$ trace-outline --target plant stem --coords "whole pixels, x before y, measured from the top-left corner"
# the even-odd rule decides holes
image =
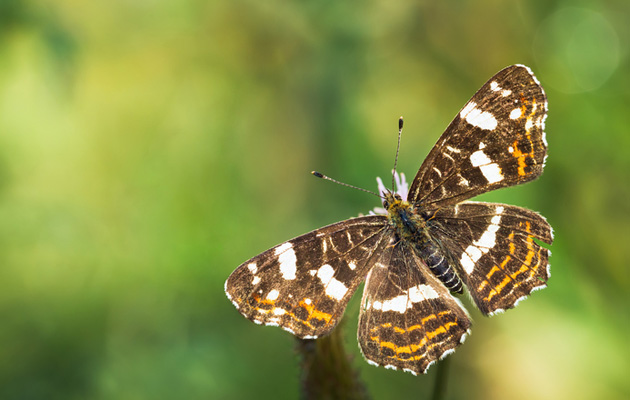
[[[297,339],[297,349],[302,358],[301,397],[306,400],[325,399],[346,399],[361,400],[370,399],[364,385],[359,378],[358,373],[351,365],[351,357],[345,352],[342,334],[342,330],[339,325],[331,334],[315,340]]]
[[[431,399],[434,400],[443,400],[446,395],[448,373],[450,364],[450,358],[446,356],[446,358],[438,362],[436,368],[437,368],[433,392]]]

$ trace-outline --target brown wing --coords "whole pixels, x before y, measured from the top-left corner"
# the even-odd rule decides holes
[[[539,245],[536,240],[551,244],[553,240],[552,229],[543,216],[532,211],[511,205],[477,202],[464,202],[452,207],[445,207],[435,212],[434,218],[429,221],[432,235],[439,239],[445,250],[450,255],[456,270],[479,309],[485,314],[493,314],[516,306],[519,301],[527,297],[532,291],[544,288],[550,275],[548,262],[549,250]]]
[[[386,216],[367,216],[351,219],[327,226],[290,240],[262,253],[240,265],[225,282],[225,292],[242,315],[258,324],[279,326],[301,338],[313,338],[329,333],[341,318],[348,302],[357,287],[364,279],[383,245],[382,238],[386,230]]]
[[[502,70],[485,83],[456,116],[422,164],[410,188],[409,201],[421,204],[426,210],[454,204],[485,192],[530,181],[542,174],[547,151],[543,124],[547,115],[547,101],[544,91],[529,68],[519,65],[513,65]]]
[[[388,368],[401,369],[414,374],[423,373],[436,361],[448,355],[463,342],[471,324],[470,320],[463,306],[451,295],[449,291],[430,271],[405,242],[392,242],[386,248],[370,272],[365,285],[359,322],[358,338],[363,355],[370,363]]]

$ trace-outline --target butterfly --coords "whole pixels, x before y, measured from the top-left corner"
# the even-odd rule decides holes
[[[408,189],[400,181],[396,192],[381,187],[384,213],[348,219],[313,231],[280,244],[244,262],[230,275],[225,284],[225,293],[241,314],[257,324],[278,326],[302,339],[314,339],[331,332],[340,320],[350,299],[361,282],[365,281],[359,316],[358,339],[363,356],[370,364],[424,374],[431,365],[454,351],[470,333],[471,319],[457,296],[466,290],[483,315],[492,315],[514,307],[532,292],[544,288],[549,277],[549,251],[536,241],[552,244],[554,232],[544,217],[527,209],[505,204],[467,201],[472,197],[493,190],[532,181],[542,174],[547,154],[547,144],[544,131],[548,105],[544,90],[530,69],[522,65],[512,65],[500,71],[481,87],[454,118],[424,161]]]

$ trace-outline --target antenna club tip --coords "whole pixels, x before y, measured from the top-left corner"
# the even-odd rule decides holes
[[[399,121],[399,129],[402,129],[403,125],[403,118],[404,117],[400,116]]]
[[[320,173],[316,171],[311,171],[311,174],[319,178],[323,178],[324,177],[323,174]]]

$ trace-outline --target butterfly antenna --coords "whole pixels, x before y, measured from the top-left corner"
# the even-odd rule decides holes
[[[352,185],[342,182],[339,181],[329,177],[316,171],[312,171],[311,173],[315,176],[323,179],[328,180],[337,184],[355,189],[372,194],[380,198],[382,198],[383,197],[376,193],[369,190]]]
[[[398,139],[396,152],[394,165],[392,173],[392,191],[394,192],[399,189],[395,186],[395,179],[397,164],[401,139],[402,132],[403,126],[403,118],[402,115],[399,119],[399,124]]]

